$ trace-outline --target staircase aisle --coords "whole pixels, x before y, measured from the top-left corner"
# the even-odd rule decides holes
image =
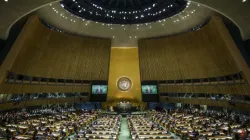
[[[130,132],[127,121],[126,117],[123,117],[122,120],[121,125],[121,129],[119,133],[118,139],[121,140],[131,140],[130,136]]]

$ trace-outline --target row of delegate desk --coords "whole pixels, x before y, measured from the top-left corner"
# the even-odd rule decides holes
[[[215,119],[214,118],[203,116],[190,114],[178,113],[167,114],[154,111],[152,111],[149,113],[152,119],[162,126],[168,129],[176,134],[181,136],[183,140],[184,139],[197,139],[198,136],[198,139],[219,140],[229,140],[235,138],[231,135],[227,135],[223,132],[228,131],[229,127],[232,129],[232,133],[239,133],[241,129],[240,130],[241,125],[237,124],[234,124],[229,126],[227,121],[223,120],[216,120],[216,121],[212,123],[211,120]],[[203,127],[206,125],[208,127]]]
[[[158,125],[152,121],[151,121],[143,115],[136,115],[132,116],[127,116],[128,124],[130,131],[132,139],[138,140],[137,139],[143,140],[145,139],[149,140],[151,139],[158,140],[156,139],[165,140],[170,140],[174,139],[167,131],[161,128],[162,127]]]
[[[121,119],[122,117],[119,115],[100,115],[95,121],[88,125],[89,126],[85,129],[86,131],[82,133],[83,132],[78,133],[76,137],[76,139],[83,140],[87,139],[90,140],[99,139],[106,140],[104,139],[111,140],[116,140],[118,139],[119,131],[120,131]]]
[[[1,126],[0,131],[1,135],[6,137],[7,138],[13,138],[19,140],[31,140],[35,139],[58,140],[66,137],[78,131],[92,122],[97,119],[98,114],[96,112],[92,113],[76,112],[66,112],[62,113],[53,115],[39,116],[28,118],[15,124],[6,124],[5,126]]]
[[[27,140],[31,140],[35,139],[44,140],[51,140],[68,139],[91,140],[99,139],[106,140],[104,139],[110,140],[114,140],[118,139],[120,128],[121,120],[122,116],[118,115],[104,115],[94,111],[90,113],[91,112],[82,112],[84,111],[77,112],[73,111],[71,112],[51,113],[51,115],[45,114],[47,115],[42,115],[30,116],[19,122],[15,123],[6,124],[0,127],[0,135],[0,139],[6,139]]]

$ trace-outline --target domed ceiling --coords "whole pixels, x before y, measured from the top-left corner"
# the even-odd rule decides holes
[[[187,4],[187,0],[64,0],[60,3],[66,10],[78,16],[89,20],[101,22],[105,23],[120,24],[134,24],[151,22],[159,20],[170,17],[180,12],[185,8]]]
[[[54,3],[44,7],[36,11],[36,13],[40,18],[41,20],[55,28],[63,31],[61,32],[71,33],[86,36],[98,37],[107,38],[112,38],[112,47],[137,47],[137,40],[141,38],[146,38],[163,36],[167,36],[189,31],[191,29],[195,27],[199,28],[199,26],[206,22],[210,17],[213,13],[211,10],[201,5],[196,3],[188,2],[185,7],[182,11],[170,17],[155,21],[151,22],[134,24],[115,24],[99,22],[80,17],[77,15],[73,14],[65,9],[65,5],[62,5],[62,3]]]
[[[246,40],[250,38],[250,25],[249,27],[250,19],[250,14],[249,10],[250,4],[250,0],[191,0],[191,1],[197,4],[199,4],[208,8],[212,10],[213,11],[221,13],[221,14],[229,19],[236,25],[239,27],[241,34],[243,39]],[[38,0],[40,1],[34,0],[1,0],[0,3],[0,21],[5,21],[0,23],[0,39],[7,39],[9,35],[9,32],[12,26],[20,19],[26,15],[39,9],[43,7],[55,3],[57,3],[62,0]],[[142,4],[143,0],[141,0],[136,2],[136,0],[125,0],[127,1],[122,0],[95,0],[96,2],[100,2],[116,6],[116,4],[119,6],[129,5],[133,6],[133,4],[135,5],[141,2]],[[149,1],[149,3],[154,2],[153,0],[144,0],[145,1]],[[202,15],[199,16],[203,17]],[[199,18],[201,17],[196,17]]]

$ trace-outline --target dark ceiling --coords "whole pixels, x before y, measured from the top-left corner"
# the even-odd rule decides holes
[[[105,23],[116,24],[134,24],[152,22],[166,18],[170,17],[182,11],[187,5],[187,0],[64,0],[60,3],[65,9],[73,14],[86,19]]]
[[[144,6],[145,8],[150,6],[154,3],[159,3],[163,0],[93,0],[94,1],[91,1],[97,5],[104,7],[111,10],[111,9],[115,10],[113,9],[120,10],[139,10],[143,8]],[[86,1],[88,1],[90,3],[91,0],[85,0]],[[84,0],[82,0],[80,1],[85,1]]]

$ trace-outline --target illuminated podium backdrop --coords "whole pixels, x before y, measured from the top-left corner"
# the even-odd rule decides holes
[[[116,106],[117,108],[117,112],[130,112],[132,107],[132,104],[129,102],[118,102]]]

